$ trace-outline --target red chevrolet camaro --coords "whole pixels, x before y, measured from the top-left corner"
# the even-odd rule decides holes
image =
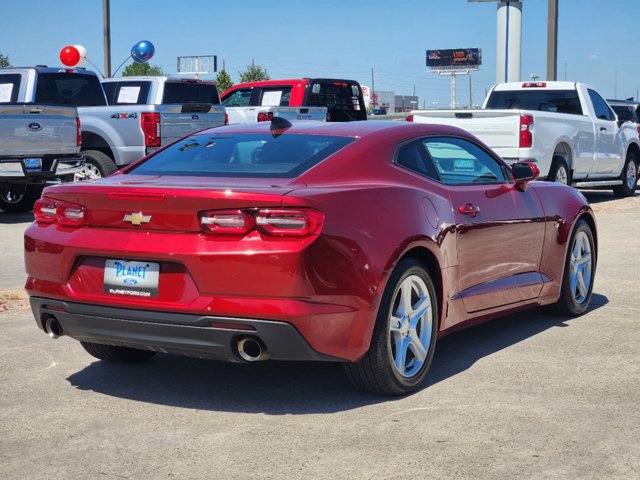
[[[538,175],[534,164],[520,163],[510,167],[481,142],[463,130],[442,126],[387,122],[317,123],[291,124],[277,117],[272,123],[221,127],[193,134],[101,180],[48,187],[34,209],[35,221],[25,233],[26,286],[37,325],[54,338],[64,334],[78,340],[90,354],[105,361],[132,362],[150,359],[157,351],[233,361],[308,360],[343,362],[348,376],[357,387],[398,396],[418,387],[428,371],[438,337],[477,322],[537,306],[552,305],[563,314],[582,314],[589,305],[595,275],[597,243],[594,215],[583,196],[571,187],[549,182],[530,182]]]

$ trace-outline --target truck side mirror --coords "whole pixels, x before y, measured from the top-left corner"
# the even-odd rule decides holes
[[[629,121],[633,121],[633,116],[631,112],[631,111],[625,109],[625,110],[620,111],[617,116],[618,118],[618,126],[621,127],[625,122]]]

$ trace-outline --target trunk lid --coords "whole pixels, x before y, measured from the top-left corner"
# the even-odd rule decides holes
[[[280,179],[250,178],[246,179],[182,177],[167,177],[136,175],[117,175],[95,182],[60,185],[47,189],[44,195],[49,198],[80,204],[86,206],[85,225],[91,227],[152,231],[200,232],[198,213],[209,210],[241,209],[257,207],[274,208],[282,206],[282,197],[295,188],[291,185],[275,184]]]

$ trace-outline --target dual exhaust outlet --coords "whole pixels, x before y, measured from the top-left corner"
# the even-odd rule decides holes
[[[254,337],[243,337],[238,339],[236,345],[238,355],[244,360],[248,362],[251,362],[267,360],[270,356],[265,344],[260,340]],[[56,339],[64,335],[62,327],[56,318],[50,315],[45,322],[45,331],[52,339]]]

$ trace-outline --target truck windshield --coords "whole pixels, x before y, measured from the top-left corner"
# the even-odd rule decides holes
[[[42,73],[38,74],[35,102],[50,105],[93,106],[103,106],[107,104],[105,96],[101,85],[97,77],[93,75],[62,72],[64,73]]]
[[[210,104],[220,104],[220,101],[216,84],[208,83],[184,82],[166,82],[164,86],[163,104],[207,103]]]
[[[517,109],[541,111],[546,111],[570,114],[582,115],[583,113],[578,94],[576,90],[524,90],[502,91],[494,90],[490,95],[486,107],[488,109]]]
[[[294,178],[356,139],[347,137],[293,134],[284,134],[274,138],[271,134],[210,134],[205,133],[193,135],[177,142],[152,156],[126,173],[144,175],[190,176],[207,177],[223,177]]]

